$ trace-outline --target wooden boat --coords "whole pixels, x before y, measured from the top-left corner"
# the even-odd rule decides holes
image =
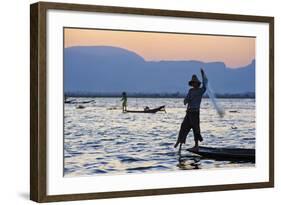
[[[193,153],[194,153],[203,157],[204,158],[206,158],[218,160],[240,161],[255,162],[255,149],[232,148],[221,148],[209,147],[199,146],[199,149],[196,151],[191,148],[186,150]]]
[[[75,108],[78,109],[84,109],[86,107],[82,105],[79,105]]]
[[[153,109],[145,109],[141,111],[142,110],[137,111],[139,110],[128,110],[125,112],[130,113],[155,113],[160,111],[164,111],[165,113],[165,106],[161,106]]]
[[[74,100],[65,100],[64,103],[67,104],[84,104],[94,102],[95,104],[95,100],[81,101],[80,102],[73,99]]]
[[[65,100],[64,103],[69,104],[73,103],[75,100]]]

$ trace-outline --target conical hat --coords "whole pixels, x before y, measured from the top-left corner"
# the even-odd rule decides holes
[[[192,75],[192,78],[189,82],[190,87],[192,84],[193,82],[194,84],[194,82],[199,84],[200,87],[201,83],[197,77],[196,75]]]

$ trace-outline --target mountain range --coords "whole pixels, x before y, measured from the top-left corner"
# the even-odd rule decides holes
[[[200,72],[200,68],[203,67],[206,73],[213,90],[217,93],[224,94],[255,92],[255,59],[248,65],[238,68],[229,68],[222,62],[204,62],[193,60],[169,61],[171,60],[155,61],[147,61],[142,57],[136,53],[119,47],[103,46],[77,46],[64,48],[64,86],[65,92],[112,93],[116,93],[125,91],[130,93],[185,93],[188,88],[188,82],[195,73],[201,80]]]

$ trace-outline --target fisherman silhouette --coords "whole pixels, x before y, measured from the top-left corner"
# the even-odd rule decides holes
[[[205,93],[208,80],[203,70],[202,68],[201,72],[203,84],[200,88],[201,83],[198,79],[196,75],[193,75],[192,78],[188,84],[193,88],[190,88],[188,93],[184,100],[184,105],[187,105],[187,108],[185,117],[181,125],[177,141],[174,146],[176,148],[180,143],[179,154],[181,151],[182,144],[185,144],[186,140],[186,138],[191,129],[193,130],[195,144],[193,148],[191,149],[198,150],[199,148],[199,142],[203,141],[200,130],[200,106],[203,95]]]
[[[124,93],[123,91],[121,100],[122,102],[122,111],[125,112],[127,111],[127,95],[125,91]]]

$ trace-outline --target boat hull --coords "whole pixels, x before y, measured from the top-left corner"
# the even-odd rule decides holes
[[[255,149],[251,149],[233,148],[224,148],[206,147],[200,146],[197,152],[191,149],[187,149],[187,151],[197,154],[205,158],[213,159],[218,160],[240,161],[255,162]]]
[[[128,110],[125,112],[130,113],[155,113],[161,111],[165,111],[165,106],[160,106],[160,107],[153,109],[139,111],[135,110]]]

